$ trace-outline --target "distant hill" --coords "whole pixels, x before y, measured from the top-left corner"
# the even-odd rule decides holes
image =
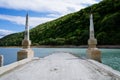
[[[89,37],[89,18],[91,7],[94,17],[95,35],[98,41],[98,44],[101,45],[120,45],[120,0],[104,0],[99,3],[91,6],[74,13],[69,14],[55,20],[45,23],[41,24],[30,30],[30,38],[32,42],[32,45],[87,45],[87,41]],[[21,45],[21,42],[23,38],[23,32],[19,33],[17,33],[6,36],[4,38],[0,39],[0,46],[17,46]]]

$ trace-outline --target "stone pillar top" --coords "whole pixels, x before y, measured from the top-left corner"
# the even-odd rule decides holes
[[[29,39],[29,30],[28,21],[29,17],[28,19],[28,13],[27,12],[26,17],[25,30],[25,35],[24,39],[30,40]]]
[[[96,48],[97,40],[94,35],[94,27],[93,18],[93,14],[91,12],[90,17],[90,25],[89,30],[90,34],[89,32],[89,38],[88,42],[89,48]]]
[[[29,16],[28,18],[28,14],[27,12],[26,17],[25,29],[24,40],[23,39],[22,44],[23,48],[27,48],[25,49],[30,48],[31,42],[29,36],[29,29],[28,22]]]
[[[30,48],[31,42],[29,36],[29,30],[28,21],[29,17],[28,19],[28,14],[27,12],[26,17],[25,30],[24,38],[22,42],[22,45],[24,49],[26,49]]]
[[[90,38],[92,39],[96,38],[94,36],[94,27],[93,18],[93,14],[90,14]]]

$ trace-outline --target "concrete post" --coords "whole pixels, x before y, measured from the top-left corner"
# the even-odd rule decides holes
[[[29,32],[28,19],[28,15],[27,13],[26,18],[25,31],[24,38],[22,42],[22,45],[23,49],[19,51],[18,51],[17,55],[17,59],[18,61],[26,58],[30,58],[34,57],[34,53],[32,49],[30,48],[31,42],[29,38]]]
[[[4,66],[3,65],[3,55],[0,55],[0,67]]]
[[[99,62],[101,62],[101,51],[96,47],[97,43],[97,40],[94,36],[94,30],[93,19],[93,15],[91,13],[90,18],[90,33],[89,37],[90,35],[88,42],[87,56],[89,58],[95,60]]]

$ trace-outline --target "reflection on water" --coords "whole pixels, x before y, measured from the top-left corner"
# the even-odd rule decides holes
[[[86,53],[85,55],[86,51],[86,49],[84,48],[33,48],[33,49],[35,53],[35,57],[44,57],[51,54],[55,52],[63,51],[64,52],[69,52],[78,56],[85,57]],[[102,53],[102,62],[105,64],[110,66],[115,69],[120,71],[120,49],[101,49]],[[0,54],[4,55],[4,65],[6,65],[16,61],[17,59],[17,52],[22,48],[0,48]]]

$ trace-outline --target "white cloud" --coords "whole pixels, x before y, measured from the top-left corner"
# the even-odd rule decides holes
[[[16,24],[21,25],[25,25],[25,17],[17,16],[6,15],[0,14],[0,19],[9,21]],[[30,17],[29,20],[29,25],[31,28],[36,26],[40,24],[41,23],[43,23],[54,19],[56,18],[52,18],[40,17]],[[16,32],[8,30],[2,29],[0,29],[0,38],[1,38],[9,34],[14,33]]]
[[[25,22],[25,18],[19,16],[15,16],[5,15],[0,14],[0,19],[5,20],[9,20],[7,21],[13,22],[19,24],[23,24]]]
[[[16,32],[8,30],[2,29],[0,29],[0,38],[5,36],[9,34],[15,33]]]
[[[84,5],[80,5],[82,4],[86,4],[87,7],[89,3],[90,4],[93,4],[98,2],[102,0],[0,0],[0,7],[13,9],[20,10],[30,10],[40,12],[44,12],[46,11],[54,13],[55,12],[62,14],[60,15],[65,15],[65,14],[80,10],[80,9],[85,7],[85,5],[83,6]]]
[[[19,25],[25,25],[25,17],[18,16],[4,15],[0,14],[0,19],[10,21],[10,22],[15,23]],[[40,17],[30,17],[29,20],[29,25],[30,27],[34,27],[42,23],[55,19],[56,18],[52,18]]]
[[[58,18],[61,16],[58,14],[48,14],[46,17]]]

